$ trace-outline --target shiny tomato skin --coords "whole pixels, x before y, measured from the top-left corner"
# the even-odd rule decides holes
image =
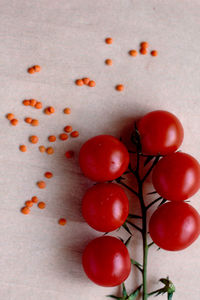
[[[184,249],[191,245],[198,237],[200,233],[200,217],[197,211],[190,205],[184,202],[167,202],[161,206],[155,211],[151,217],[149,224],[149,230],[152,240],[161,248],[171,251],[176,251]]]
[[[101,182],[110,181],[108,180],[113,180],[121,176],[126,170],[128,166],[129,162],[129,154],[126,148],[123,143],[122,143],[116,138],[110,135],[100,135],[92,138],[85,142],[81,148],[79,155],[79,160],[80,166],[85,176],[89,178],[94,181]]]
[[[92,188],[88,189],[83,198],[82,203],[82,212],[83,216],[88,224],[93,228],[98,231],[105,232],[109,232],[114,230],[120,227],[125,221],[128,215],[129,211],[129,202],[127,197],[123,189],[119,185],[112,183],[100,183],[93,186]]]
[[[184,135],[184,131],[182,125],[177,117],[173,114],[167,111],[160,110],[156,110],[149,113],[142,117],[139,121],[137,125],[139,133],[141,138],[142,152],[147,155],[165,155],[174,152],[179,148],[182,143]]]
[[[177,152],[166,156],[161,159],[157,164],[153,171],[152,176],[152,181],[156,191],[164,198],[173,201],[181,201],[185,200],[189,198],[197,192],[200,187],[200,166],[198,162],[195,158],[188,154],[181,152]]]
[[[82,258],[82,264],[85,272],[89,279],[95,283],[102,286],[109,287],[115,286],[119,285],[126,280],[130,273],[131,266],[130,257],[127,249],[123,242],[118,239],[114,237],[108,236],[104,236],[95,239],[88,244],[85,249]]]

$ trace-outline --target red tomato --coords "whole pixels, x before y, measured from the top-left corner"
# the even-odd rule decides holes
[[[129,209],[129,202],[127,197],[124,191],[121,187],[116,184],[112,183],[100,183],[93,186],[92,188],[88,189],[82,200],[82,210],[83,216],[88,224],[96,230],[104,232],[109,232],[114,230],[121,226],[125,221],[128,215]]]
[[[177,152],[172,154],[168,155],[160,160],[154,169],[152,174],[152,178],[153,184],[157,192],[164,198],[173,201],[181,201],[186,199],[190,197],[196,193],[200,187],[200,166],[197,160],[190,155],[185,153]]]
[[[190,245],[197,239],[200,233],[200,217],[197,211],[190,205],[184,202],[169,202],[159,207],[153,214],[150,220],[149,227],[149,231],[152,239],[159,247],[170,251],[174,251],[181,250],[188,247]]]
[[[90,178],[90,179],[98,182],[102,182],[106,181],[113,180],[121,176],[126,170],[128,166],[129,162],[129,154],[125,146],[119,140],[114,137],[110,135],[99,135],[88,140],[81,148],[79,156],[79,160],[80,166],[82,170],[86,177]]]
[[[156,110],[158,111],[153,111],[147,114],[139,120],[138,125],[138,129],[141,137],[142,153],[149,155],[159,155],[157,154],[165,155],[173,152],[177,150],[180,146],[182,144],[184,133],[182,125],[176,116],[169,112],[160,110]]]
[[[126,280],[130,272],[131,264],[129,254],[127,249],[125,245],[118,239],[114,237],[108,236],[104,236],[95,239],[88,244],[85,249],[82,258],[82,262],[84,270],[90,280],[94,282],[99,285],[104,286],[110,287],[119,285]]]

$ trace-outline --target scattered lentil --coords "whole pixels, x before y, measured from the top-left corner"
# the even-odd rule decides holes
[[[111,66],[113,63],[114,62],[110,59],[106,59],[105,61],[106,65],[107,65]]]
[[[11,125],[16,126],[18,124],[18,120],[17,119],[13,119],[10,121]]]
[[[158,55],[158,51],[156,50],[152,50],[151,53],[151,55],[155,57],[156,56]]]
[[[48,137],[48,141],[51,142],[55,142],[56,140],[56,136],[51,135],[51,136]]]
[[[39,65],[34,65],[33,67],[35,72],[40,72],[41,68]]]
[[[83,86],[84,83],[82,79],[77,79],[75,83],[77,84],[75,85],[82,86]]]
[[[95,81],[91,80],[88,84],[89,87],[95,87],[96,85]]]
[[[88,84],[90,80],[90,78],[86,78],[88,77],[82,79],[82,80],[85,85],[89,85]]]
[[[40,139],[36,136],[30,136],[29,141],[34,144],[36,144],[39,140]]]
[[[32,122],[32,118],[28,117],[27,116],[24,120],[25,122],[30,124]]]
[[[36,105],[37,101],[35,99],[31,99],[29,100],[30,102],[30,106],[34,107]]]
[[[146,48],[142,48],[141,47],[140,52],[142,55],[146,55],[147,53],[147,49]]]
[[[37,203],[38,201],[38,197],[37,196],[33,196],[31,200],[33,203]]]
[[[72,132],[73,128],[72,130],[72,126],[68,125],[64,127],[64,131],[68,133]]]
[[[71,109],[69,108],[65,108],[64,110],[64,114],[71,114]]]
[[[37,119],[33,119],[31,122],[31,125],[34,126],[38,126],[39,125],[39,121]]]
[[[39,145],[39,151],[42,153],[44,153],[46,150],[45,146],[41,145],[40,147]]]
[[[43,209],[47,206],[46,205],[45,203],[41,201],[41,202],[38,203],[38,208]]]
[[[30,209],[29,208],[25,206],[25,208],[24,206],[21,210],[22,213],[27,215],[28,214],[30,213]]]
[[[137,51],[133,49],[134,50],[130,50],[129,53],[130,55],[136,57],[138,53]]]
[[[52,173],[48,171],[49,172],[45,172],[44,176],[49,179],[53,177],[53,174]]]
[[[37,185],[40,189],[44,189],[46,187],[46,183],[43,181],[39,181],[38,180]]]
[[[26,152],[27,150],[27,149],[26,145],[21,145],[20,144],[19,149],[21,152]]]
[[[108,44],[112,44],[113,43],[113,39],[110,37],[109,37],[105,39],[105,42]]]
[[[79,132],[78,131],[75,131],[71,132],[70,136],[71,134],[71,138],[72,136],[74,138],[79,136]]]
[[[145,42],[141,42],[140,46],[142,47],[140,48],[148,48],[149,46],[148,42],[144,41]]]
[[[10,113],[9,112],[6,116],[7,119],[11,121],[12,120],[13,120],[15,116],[13,115],[15,114]]]
[[[23,102],[23,105],[28,106],[30,105],[30,100],[23,100],[22,104]]]
[[[74,157],[74,151],[70,150],[65,153],[66,158],[69,158],[67,159]]]
[[[33,67],[29,67],[31,68],[28,68],[28,73],[33,74],[35,73],[35,71]]]
[[[60,218],[58,222],[59,224],[59,225],[63,226],[66,225],[67,222],[65,218]]]
[[[122,91],[124,90],[124,85],[122,84],[120,84],[116,86],[116,90],[121,92]]]
[[[42,103],[40,102],[36,102],[35,107],[37,109],[41,109],[42,107]]]
[[[52,147],[48,147],[46,150],[46,152],[48,155],[52,155],[54,153],[54,149]]]
[[[29,200],[25,202],[26,207],[30,207],[29,208],[33,206],[33,202],[30,200]]]
[[[65,133],[61,133],[59,136],[60,140],[64,140],[63,141],[68,139],[68,135]]]

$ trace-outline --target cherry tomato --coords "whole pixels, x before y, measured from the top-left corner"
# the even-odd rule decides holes
[[[142,153],[149,155],[159,155],[157,154],[165,155],[171,153],[175,151],[179,148],[183,141],[184,133],[182,125],[176,116],[169,112],[160,110],[156,110],[158,111],[153,111],[147,114],[139,120],[138,125],[137,123],[138,129],[141,137]]]
[[[110,287],[118,285],[125,281],[129,274],[130,273],[131,265],[129,254],[127,249],[125,245],[118,239],[114,237],[108,236],[104,236],[95,239],[88,244],[85,249],[82,258],[82,262],[84,270],[90,280],[94,282],[99,285],[104,286]]]
[[[200,166],[197,160],[190,155],[185,153],[177,152],[172,154],[168,155],[160,160],[154,169],[152,174],[152,178],[153,184],[157,192],[164,198],[173,201],[181,201],[186,199],[190,197],[196,193],[200,187]]]
[[[99,135],[88,140],[81,148],[79,156],[79,160],[80,166],[82,170],[86,177],[90,178],[90,179],[98,182],[102,182],[106,181],[113,180],[121,176],[126,170],[128,166],[129,162],[129,154],[125,146],[119,140],[114,137],[110,135]]]
[[[190,205],[184,202],[169,202],[159,207],[153,214],[150,220],[149,227],[149,231],[152,239],[159,247],[170,251],[174,251],[181,250],[188,247],[190,245],[197,239],[200,233],[200,217],[197,211]]]
[[[121,187],[116,184],[112,183],[100,183],[93,186],[92,188],[88,189],[82,200],[82,210],[83,216],[88,224],[96,230],[104,232],[109,232],[114,230],[121,226],[125,221],[128,215],[129,209],[129,202],[127,197],[124,191]]]

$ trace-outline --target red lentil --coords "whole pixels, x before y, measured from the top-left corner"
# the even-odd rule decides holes
[[[33,67],[35,72],[40,72],[41,68],[39,65],[34,65]]]
[[[49,179],[53,177],[53,174],[50,172],[45,172],[44,176]]]
[[[39,140],[40,139],[36,136],[30,136],[29,141],[34,144],[36,144]]]
[[[121,92],[122,91],[124,90],[124,85],[122,84],[120,84],[116,86],[116,90]]]
[[[25,122],[31,124],[32,120],[32,118],[28,117],[24,119]]]
[[[52,147],[48,147],[46,150],[46,152],[48,155],[52,155],[54,153],[54,149]]]
[[[69,158],[67,159],[74,157],[74,151],[70,150],[65,153],[66,158]]]
[[[141,47],[140,52],[142,55],[146,55],[147,53],[147,49],[146,48],[142,48]]]
[[[17,119],[13,119],[10,121],[11,125],[16,126],[18,124],[18,120]]]
[[[27,150],[27,149],[26,145],[21,145],[20,144],[19,149],[21,152],[26,152]]]
[[[109,37],[105,39],[105,42],[108,44],[112,44],[113,43],[113,39],[110,37]]]
[[[114,62],[110,59],[106,59],[105,62],[107,65],[111,66],[113,63]]]
[[[33,67],[29,67],[31,68],[28,68],[28,73],[33,74],[35,73],[35,71]]]
[[[83,78],[82,80],[85,85],[89,85],[88,84],[90,80],[90,78]]]
[[[46,149],[42,144],[40,147],[39,145],[39,150],[42,154],[43,153],[47,150]]]
[[[27,215],[28,214],[30,213],[30,209],[27,207],[23,207],[21,210],[22,213]]]
[[[45,203],[41,201],[41,202],[38,203],[38,208],[43,209],[47,206],[46,205]]]
[[[23,100],[22,104],[23,102],[23,105],[28,106],[30,105],[30,100]]]
[[[59,224],[59,225],[63,226],[66,225],[67,222],[65,218],[60,218],[58,222]]]
[[[71,137],[75,138],[79,136],[79,132],[78,131],[75,131],[71,132],[70,136],[71,134]]]
[[[155,57],[156,56],[158,55],[158,51],[156,50],[152,50],[151,53],[151,55]]]
[[[75,85],[82,86],[83,86],[84,83],[82,79],[77,79],[75,83],[77,84]]]
[[[37,196],[33,196],[31,200],[33,203],[37,203],[38,201],[38,197]]]
[[[64,127],[64,131],[68,133],[72,132],[73,128],[72,130],[72,126],[68,125]]]
[[[48,137],[48,141],[51,142],[55,142],[56,140],[56,136],[52,135]]]
[[[137,52],[137,51],[133,49],[134,50],[130,50],[129,53],[130,55],[136,57],[138,53]]]
[[[13,115],[15,114],[10,113],[9,112],[6,116],[7,119],[11,121],[12,120],[13,120],[15,116]]]
[[[37,185],[40,189],[44,189],[46,187],[46,183],[43,181],[39,181],[38,180]]]
[[[36,105],[37,101],[34,99],[30,99],[30,106],[34,107]]]
[[[25,202],[26,207],[30,207],[29,208],[33,206],[33,202],[30,200],[29,200]]]
[[[31,125],[34,126],[38,126],[39,125],[39,121],[37,119],[33,119],[31,122]]]
[[[95,87],[96,85],[95,81],[91,80],[88,84],[89,87]]]
[[[65,108],[64,110],[64,114],[71,114],[71,109],[69,108]]]
[[[60,140],[64,140],[63,141],[68,139],[68,135],[65,133],[61,133],[59,136]]]
[[[148,42],[144,41],[145,42],[141,42],[140,46],[142,47],[140,48],[148,48],[149,46]]]
[[[35,107],[37,109],[41,109],[42,107],[42,103],[40,102],[36,102]]]

